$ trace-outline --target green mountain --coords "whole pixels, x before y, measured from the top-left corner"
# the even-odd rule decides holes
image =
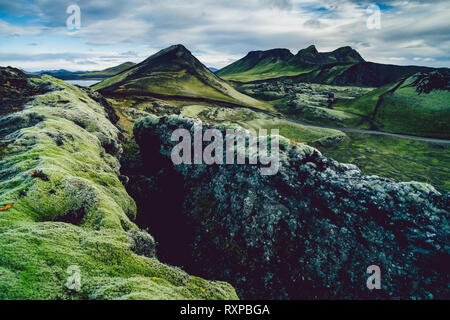
[[[216,74],[225,79],[245,82],[286,76],[298,75],[307,72],[318,69],[321,65],[333,63],[356,63],[365,61],[357,51],[349,47],[340,48],[331,52],[321,53],[317,51],[316,47],[313,45],[305,49],[300,50],[296,55],[292,54],[288,49],[275,49],[264,51],[254,51],[250,52],[243,58],[220,70]]]
[[[334,107],[341,110],[349,111],[363,115],[370,119],[378,127],[384,131],[396,133],[401,133],[422,136],[450,138],[449,132],[450,128],[450,71],[444,69],[430,72],[413,74],[413,76],[406,77],[394,83],[382,86],[351,102],[345,102],[337,103]]]
[[[266,82],[273,82],[287,80],[291,82],[300,82],[332,85],[345,86],[372,87],[380,87],[398,81],[403,78],[408,77],[420,72],[431,72],[437,70],[446,70],[445,68],[437,69],[429,67],[415,66],[401,66],[375,63],[371,62],[345,63],[341,62],[316,66],[313,70],[294,76],[284,76],[270,79],[249,81],[246,84],[254,84]]]
[[[65,70],[58,70],[42,71],[36,74],[42,75],[46,74],[64,80],[98,80],[107,78],[115,75],[125,70],[126,70],[135,65],[135,63],[131,62],[126,62],[117,66],[105,69],[100,71],[82,72],[72,72]]]
[[[339,62],[344,63],[356,63],[365,61],[357,51],[348,46],[339,48],[331,52],[319,53],[314,45],[312,45],[307,48],[300,50],[297,54],[292,60],[305,63],[318,64],[327,64]]]
[[[237,91],[228,83],[224,81],[213,73],[197,59],[182,45],[174,45],[159,52],[153,55],[142,62],[119,74],[96,84],[93,88],[107,95],[122,95],[149,96],[167,98],[184,99],[198,101],[211,101],[248,106],[261,107],[265,105],[261,102]]]

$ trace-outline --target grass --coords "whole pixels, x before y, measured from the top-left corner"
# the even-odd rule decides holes
[[[284,119],[282,119],[258,112],[243,108],[216,108],[197,105],[183,107],[183,114],[187,116],[198,118],[212,124],[225,123],[223,122],[236,124],[246,129],[251,129],[255,130],[264,129],[268,130],[278,129],[281,135],[293,141],[305,143],[308,142],[317,142],[326,139],[346,136],[340,131],[331,129],[314,127],[300,124]]]
[[[282,119],[265,119],[263,120],[259,119],[257,120],[251,120],[241,124],[244,128],[257,130],[261,128],[269,130],[278,129],[280,134],[281,135],[295,142],[308,143],[312,143],[317,142],[323,139],[331,138],[337,136],[346,136],[341,131],[336,130],[303,125],[297,123]]]
[[[217,74],[224,79],[242,82],[247,82],[251,81],[262,80],[281,77],[284,76],[294,76],[309,72],[315,69],[315,67],[307,68],[305,69],[296,67],[296,66],[289,65],[282,61],[278,61],[277,63],[271,63],[268,61],[263,61],[255,67],[249,70],[233,73],[221,74],[219,71]]]
[[[433,144],[394,137],[354,134],[347,134],[350,139],[343,144],[337,147],[324,148],[320,146],[318,147],[324,155],[345,163],[352,163],[356,165],[366,174],[392,178],[402,181],[416,181],[429,183],[436,187],[439,191],[450,191],[450,147],[442,145]]]
[[[389,94],[385,96],[383,102],[377,112],[375,119],[375,123],[380,125],[384,131],[422,136],[450,138],[450,91],[434,91],[428,94],[417,95],[415,88],[409,87],[407,88],[401,88],[393,94]]]
[[[435,90],[428,94],[424,94],[418,95],[414,87],[407,86],[412,82],[413,77],[409,77],[403,84],[399,83],[384,86],[374,90],[365,95],[350,102],[339,102],[334,107],[339,110],[354,112],[370,118],[373,122],[380,130],[393,133],[400,133],[421,136],[444,138],[450,138],[450,103],[450,91]],[[367,122],[363,125],[367,126]]]

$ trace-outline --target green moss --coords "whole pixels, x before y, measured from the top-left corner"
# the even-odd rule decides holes
[[[132,221],[136,214],[136,205],[118,178],[119,164],[115,155],[120,153],[120,146],[116,144],[118,130],[107,119],[104,109],[88,97],[85,92],[64,82],[44,76],[41,81],[50,81],[60,89],[37,97],[25,107],[24,111],[17,113],[16,117],[25,117],[31,113],[37,113],[44,116],[44,120],[31,127],[18,130],[0,161],[0,204],[14,203],[12,209],[0,212],[0,299],[237,299],[236,293],[230,285],[224,283],[209,281],[190,276],[180,269],[163,264],[154,258],[139,255],[134,252],[129,231],[138,228]],[[67,268],[72,265],[79,266],[81,273],[81,290],[77,292],[65,287],[68,277]],[[207,289],[204,293],[199,286]]]

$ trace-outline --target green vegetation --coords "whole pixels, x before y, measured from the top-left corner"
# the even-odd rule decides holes
[[[265,59],[252,68],[241,72],[237,71],[232,72],[228,70],[224,71],[219,71],[215,73],[224,79],[242,82],[247,82],[281,77],[284,76],[293,76],[309,72],[316,69],[318,67],[310,65],[302,67],[296,66],[292,66],[282,61],[278,60],[276,62],[272,62],[271,59]]]
[[[416,87],[411,85],[417,77],[413,76],[393,84],[384,86],[373,91],[351,102],[342,102],[335,105],[335,109],[354,112],[366,116],[382,131],[432,137],[449,138],[450,108],[450,91],[444,90],[434,90],[429,93],[418,94]]]
[[[278,129],[281,135],[295,142],[310,143],[339,143],[345,139],[345,134],[337,130],[304,125],[300,124],[284,119],[257,112],[243,108],[217,108],[198,105],[183,107],[183,114],[187,116],[198,118],[211,124],[219,124],[221,123],[236,124],[246,129],[250,129],[254,130],[265,129],[269,132],[273,129]]]
[[[352,163],[356,165],[366,174],[392,178],[401,181],[414,181],[425,182],[431,184],[441,191],[450,192],[450,147],[447,145],[434,144],[393,137],[369,135],[365,135],[348,133],[349,138],[343,145],[330,147],[316,146],[321,150],[324,155],[335,159],[344,163]]]
[[[107,119],[104,109],[90,98],[86,92],[63,81],[46,76],[34,80],[35,84],[49,81],[55,90],[39,96],[27,105],[24,111],[13,115],[18,119],[29,119],[38,114],[40,121],[20,129],[19,134],[9,144],[0,161],[0,206],[9,209],[0,211],[0,299],[237,299],[236,293],[230,285],[222,282],[207,281],[187,274],[178,268],[163,264],[153,256],[143,256],[143,252],[153,252],[155,244],[151,236],[139,230],[132,220],[136,214],[136,205],[119,180],[119,164],[116,155],[120,154],[121,147],[117,142],[118,129]],[[66,288],[68,266],[79,266],[81,273],[81,290],[77,291]]]

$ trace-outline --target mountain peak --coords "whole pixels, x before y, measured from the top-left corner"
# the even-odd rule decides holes
[[[189,51],[184,45],[180,44],[176,44],[176,45],[169,46],[168,48],[164,49],[165,50],[169,52],[170,51],[176,51],[189,52]]]
[[[204,65],[187,49],[182,44],[173,45],[160,51],[133,67],[117,75],[95,85],[94,89],[104,93],[122,94],[126,95],[167,96],[186,97],[190,101],[194,99],[217,101],[221,103],[229,103],[247,106],[259,105],[258,101],[237,91],[227,83],[218,77],[213,73]]]
[[[312,55],[314,56],[319,54],[319,53],[315,45],[310,45],[310,46],[304,49],[302,49],[296,54],[299,55],[304,54],[308,55]]]
[[[314,44],[306,48],[299,51],[295,57],[296,60],[301,62],[313,64],[319,64],[342,63],[351,63],[364,62],[365,60],[360,56],[358,52],[349,46],[342,47],[335,50],[331,52],[318,52],[318,51]]]
[[[151,57],[163,56],[164,55],[170,54],[174,54],[178,57],[180,57],[185,54],[192,55],[192,54],[184,45],[180,44],[176,44],[163,49]]]
[[[335,56],[338,60],[341,60],[347,62],[363,62],[365,61],[361,56],[356,50],[349,46],[345,46],[337,49],[330,53],[331,54]]]

